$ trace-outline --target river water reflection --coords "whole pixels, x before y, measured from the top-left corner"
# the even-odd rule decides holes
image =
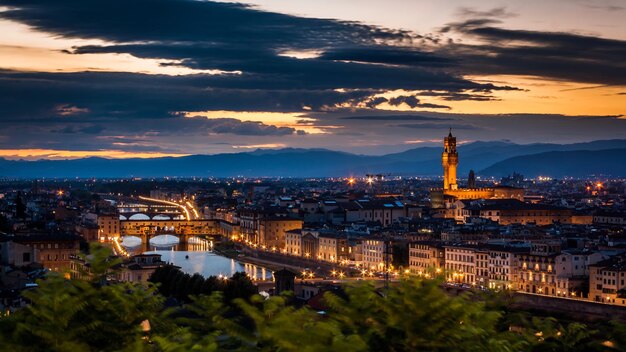
[[[161,254],[163,260],[180,267],[183,272],[190,274],[199,273],[205,277],[222,275],[230,277],[237,272],[245,272],[254,280],[259,280],[263,279],[272,280],[272,271],[255,265],[244,263],[228,258],[221,256],[209,251],[185,251],[163,250],[148,252]]]
[[[182,271],[191,275],[198,273],[205,277],[214,276],[225,276],[229,277],[238,272],[245,272],[254,280],[271,280],[273,276],[271,271],[263,267],[250,264],[243,263],[236,260],[221,256],[211,251],[212,243],[204,239],[198,238],[192,238],[183,248],[187,250],[179,250],[178,237],[167,235],[151,239],[147,253],[156,253],[161,254],[162,260],[180,267]],[[132,254],[140,254],[143,248],[140,238],[131,236],[123,238],[121,245]]]

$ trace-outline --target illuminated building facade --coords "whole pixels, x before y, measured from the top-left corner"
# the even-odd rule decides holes
[[[412,274],[423,274],[436,275],[444,270],[445,262],[445,250],[442,244],[438,242],[418,241],[409,244],[409,269]]]

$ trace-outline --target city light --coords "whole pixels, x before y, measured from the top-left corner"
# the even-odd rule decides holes
[[[179,207],[185,214],[186,221],[187,220],[191,220],[191,216],[188,210],[185,206],[175,202],[164,200],[141,196],[137,197],[142,200],[150,201],[169,205],[173,205]]]
[[[6,351],[222,350],[309,351],[479,351],[626,350],[626,0],[526,1],[190,1],[186,0],[128,1],[8,0],[0,4],[0,79],[2,132],[0,158],[0,340]]]

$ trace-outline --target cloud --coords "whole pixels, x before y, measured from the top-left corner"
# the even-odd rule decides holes
[[[479,18],[507,18],[516,17],[517,14],[507,11],[506,7],[498,7],[488,10],[483,11],[477,10],[473,8],[467,7],[461,7],[457,12],[460,17]]]
[[[242,121],[235,119],[228,118],[212,119],[208,119],[201,117],[197,118],[207,120],[203,122],[207,129],[214,133],[224,133],[240,135],[257,136],[265,135],[276,136],[282,136],[296,133],[301,134],[305,134],[304,131],[297,131],[296,129],[289,127],[279,127],[272,125],[267,125],[260,122],[246,121]]]
[[[389,99],[388,103],[393,106],[398,106],[404,103],[405,104],[412,108],[419,108],[440,109],[452,109],[448,106],[438,104],[428,103],[421,103],[419,99],[415,96],[398,96]]]
[[[430,121],[449,120],[449,118],[441,117],[432,117],[417,115],[357,115],[355,116],[349,116],[343,117],[340,119],[349,120],[367,120],[390,121],[398,120],[411,121]]]
[[[365,106],[369,108],[374,108],[378,105],[379,105],[388,101],[387,98],[381,97],[376,97],[371,99],[370,99],[365,102]]]
[[[77,55],[104,53],[130,54],[139,58],[168,60],[192,69],[217,70],[242,73],[235,75],[217,75],[211,79],[205,78],[206,87],[236,89],[314,90],[343,88],[354,89],[439,89],[455,91],[470,89],[499,90],[499,87],[480,84],[463,78],[455,71],[445,71],[455,61],[420,48],[414,43],[424,40],[423,36],[410,32],[335,20],[309,18],[259,11],[242,4],[230,4],[207,1],[171,0],[140,0],[129,2],[121,0],[96,0],[88,3],[76,0],[68,0],[51,2],[43,0],[5,0],[9,10],[0,13],[1,17],[24,23],[38,30],[63,37],[97,39],[104,40],[107,44],[79,46],[68,51]],[[321,52],[307,59],[301,59],[282,55],[291,52]]]
[[[394,125],[392,126],[397,127],[415,129],[446,129],[451,128],[457,130],[478,130],[483,128],[473,125],[463,124],[445,124],[423,123],[418,124],[401,124]]]
[[[98,125],[90,125],[92,126],[79,127],[71,126],[67,126],[61,129],[55,130],[51,131],[55,133],[74,134],[80,133],[85,134],[99,134],[105,130],[106,129],[104,126]]]
[[[477,44],[450,43],[439,49],[436,53],[443,56],[447,55],[461,57],[462,61],[461,67],[466,72],[479,75],[484,74],[529,75],[560,80],[611,85],[626,85],[626,41],[613,39],[608,39],[572,33],[552,32],[544,32],[525,30],[504,29],[497,26],[499,22],[490,18],[475,18],[447,25],[441,31],[445,33],[454,32],[473,39]]]
[[[370,47],[359,47],[355,48],[340,48],[326,51],[320,57],[321,59],[330,60],[349,61],[395,65],[419,66],[426,67],[447,67],[455,65],[455,60],[428,52],[412,51],[407,48],[392,48]]]
[[[419,99],[414,96],[398,96],[389,99],[389,104],[393,106],[397,106],[403,104],[403,103],[407,105],[412,108],[414,108],[418,106],[420,102]]]
[[[122,72],[85,72],[65,73],[0,71],[0,147],[38,147],[54,150],[96,150],[111,148],[133,150],[210,153],[216,146],[232,152],[233,136],[237,136],[237,145],[273,144],[278,137],[285,145],[357,148],[400,140],[432,140],[433,129],[447,129],[449,124],[436,124],[444,119],[462,127],[472,139],[490,139],[490,133],[513,134],[531,130],[517,139],[548,139],[546,133],[563,134],[562,138],[594,138],[612,135],[623,127],[623,120],[606,118],[589,125],[588,120],[568,117],[495,116],[422,113],[418,115],[384,111],[380,107],[406,105],[414,109],[449,109],[445,101],[470,101],[490,103],[503,91],[522,91],[513,85],[484,83],[467,77],[493,74],[524,75],[605,85],[625,84],[625,42],[569,33],[540,32],[502,28],[501,19],[513,16],[504,8],[490,10],[460,9],[460,19],[432,36],[331,19],[308,18],[261,11],[243,4],[180,0],[93,0],[2,0],[8,9],[0,13],[0,18],[16,21],[56,38],[83,38],[93,44],[68,47],[65,55],[124,54],[196,70],[219,70],[238,74],[192,74],[177,76]],[[241,121],[233,115],[221,119],[185,118],[181,111],[232,111],[301,113],[316,120],[292,124]],[[303,136],[305,122],[330,133]],[[394,90],[411,92],[391,98],[378,97]],[[400,132],[397,122],[408,122]],[[482,129],[472,129],[468,126],[489,126]]]

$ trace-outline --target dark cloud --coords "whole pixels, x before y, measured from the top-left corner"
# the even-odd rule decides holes
[[[452,59],[439,56],[429,52],[425,52],[413,51],[407,48],[391,48],[369,47],[361,47],[357,48],[344,48],[326,51],[322,54],[320,58],[328,60],[334,60],[351,61],[371,63],[379,63],[411,66],[444,67],[452,66],[454,62]]]
[[[377,92],[372,90],[358,90],[338,91],[333,89],[301,90],[283,90],[216,88],[206,87],[212,78],[203,75],[170,77],[166,76],[123,73],[97,73],[93,72],[71,73],[30,73],[0,72],[0,105],[4,108],[0,117],[0,122],[36,121],[48,118],[59,119],[58,108],[60,102],[73,106],[79,106],[89,110],[84,113],[62,117],[68,121],[74,121],[78,118],[121,120],[151,118],[172,118],[172,113],[183,111],[228,110],[249,111],[302,111],[305,106],[317,110],[327,106],[332,106],[354,99],[362,99]]]
[[[430,91],[419,92],[419,96],[429,96],[438,97],[444,100],[449,101],[489,101],[500,100],[490,95],[484,94],[466,93],[452,92]]]
[[[174,60],[184,66],[197,69],[217,69],[231,72],[240,71],[241,75],[220,75],[205,81],[207,87],[241,89],[332,89],[339,88],[362,89],[439,89],[455,91],[470,89],[496,90],[501,88],[481,84],[464,79],[456,72],[444,70],[453,60],[420,50],[413,43],[424,38],[413,33],[335,20],[305,18],[254,10],[244,5],[182,0],[141,0],[129,2],[120,0],[87,2],[75,0],[49,2],[44,0],[3,0],[12,9],[0,13],[2,17],[22,22],[43,31],[66,37],[97,38],[116,44],[103,46],[85,46],[72,49],[72,53],[128,53],[141,58],[154,58]],[[320,58],[302,60],[282,56],[286,51],[313,50],[321,52]]]
[[[417,97],[413,96],[398,96],[389,99],[389,104],[393,106],[397,106],[403,104],[403,103],[408,105],[409,107],[414,108],[418,106],[420,102],[420,101]]]
[[[483,129],[477,126],[465,124],[446,124],[424,123],[420,123],[418,124],[401,124],[393,125],[393,127],[397,127],[413,129],[447,129],[451,128],[457,130],[478,130]]]
[[[369,41],[373,38],[398,41],[410,39],[412,34],[406,31],[385,29],[348,22],[298,17],[254,10],[246,5],[203,1],[173,0],[94,0],[87,3],[79,0],[48,1],[44,0],[3,0],[2,4],[11,8],[2,13],[2,17],[26,23],[41,31],[51,32],[61,36],[83,38],[97,38],[114,42],[170,42],[179,43],[192,42],[203,43],[208,47],[218,48],[228,44],[239,43],[244,46],[279,48],[317,48],[328,44],[343,45]]]
[[[369,108],[374,108],[378,105],[384,103],[388,101],[387,98],[381,97],[376,97],[371,99],[370,99],[365,102],[365,106]]]
[[[388,103],[393,106],[398,106],[404,103],[405,104],[412,108],[419,108],[440,109],[452,109],[448,106],[438,104],[428,103],[423,103],[415,96],[398,96],[388,99]]]
[[[204,74],[173,76],[102,72],[46,73],[0,71],[0,145],[5,148],[30,147],[99,149],[116,147],[128,150],[160,150],[166,141],[179,150],[191,145],[219,145],[221,135],[238,135],[237,140],[252,137],[265,141],[274,138],[297,138],[306,132],[297,128],[242,121],[225,116],[221,119],[185,118],[181,112],[216,110],[296,112],[319,117],[314,126],[331,126],[334,135],[352,135],[362,143],[374,143],[386,133],[383,128],[407,127],[404,138],[421,133],[420,129],[448,129],[448,125],[436,124],[435,120],[451,119],[453,115],[406,115],[395,112],[376,112],[377,116],[365,114],[357,107],[375,108],[385,102],[394,105],[406,104],[412,108],[445,109],[450,107],[423,101],[432,96],[444,101],[495,101],[494,92],[519,88],[478,82],[463,78],[471,74],[520,74],[608,85],[626,82],[624,42],[574,34],[502,29],[497,19],[512,16],[504,8],[485,11],[461,9],[463,21],[446,26],[441,32],[455,32],[454,37],[471,38],[473,44],[456,43],[439,34],[424,35],[343,21],[309,18],[260,11],[245,5],[191,0],[58,0],[0,0],[9,9],[0,13],[0,17],[22,23],[54,36],[103,40],[107,44],[75,47],[65,52],[75,55],[106,53],[130,54],[139,58],[170,60],[162,65],[177,65],[194,69],[214,69],[228,72],[220,75]],[[519,132],[530,117],[493,117],[474,116],[486,126],[501,125]],[[559,123],[569,126],[575,120],[561,117],[538,119],[536,135],[555,130]],[[393,90],[404,90],[418,93],[389,99],[372,97]],[[384,121],[434,121],[422,124],[388,125]],[[371,130],[369,124],[358,125],[359,120],[380,121],[381,129]],[[587,125],[587,120],[578,122],[599,136],[603,126]],[[328,112],[343,111],[337,106],[354,108],[353,114],[333,115]],[[318,54],[306,59],[291,57],[303,52]],[[623,121],[604,121],[615,130]],[[457,123],[457,129],[468,129],[474,125]],[[572,135],[573,127],[562,130]],[[475,129],[467,132],[480,133],[484,131]],[[454,121],[466,118],[454,115]]]
[[[432,117],[417,115],[357,115],[355,116],[349,116],[343,117],[340,119],[349,120],[368,120],[391,121],[397,120],[412,121],[430,121],[449,120],[449,118],[441,117]]]
[[[201,117],[195,117],[199,119],[204,119],[203,124],[209,130],[214,133],[224,133],[240,135],[257,136],[281,136],[293,134],[297,132],[301,134],[305,133],[302,131],[296,131],[296,129],[289,127],[279,127],[272,125],[267,125],[260,122],[248,121],[241,121],[237,119],[228,118],[208,119]]]
[[[86,134],[98,134],[102,132],[106,129],[104,126],[97,125],[93,125],[91,126],[79,127],[71,126],[67,126],[61,129],[56,130],[52,130],[52,132],[58,133],[71,134],[75,134],[79,133]]]
[[[496,26],[498,22],[490,18],[479,18],[451,24],[443,28],[443,32],[454,31],[478,40],[483,44],[450,44],[438,51],[439,55],[461,56],[463,69],[474,74],[497,74],[530,75],[570,81],[615,85],[626,85],[626,41],[602,38],[569,33],[503,29]]]
[[[477,10],[473,8],[465,7],[461,7],[458,11],[459,16],[463,17],[478,18],[505,18],[516,17],[517,14],[507,11],[506,7],[498,7],[488,10],[480,11],[482,10]]]

